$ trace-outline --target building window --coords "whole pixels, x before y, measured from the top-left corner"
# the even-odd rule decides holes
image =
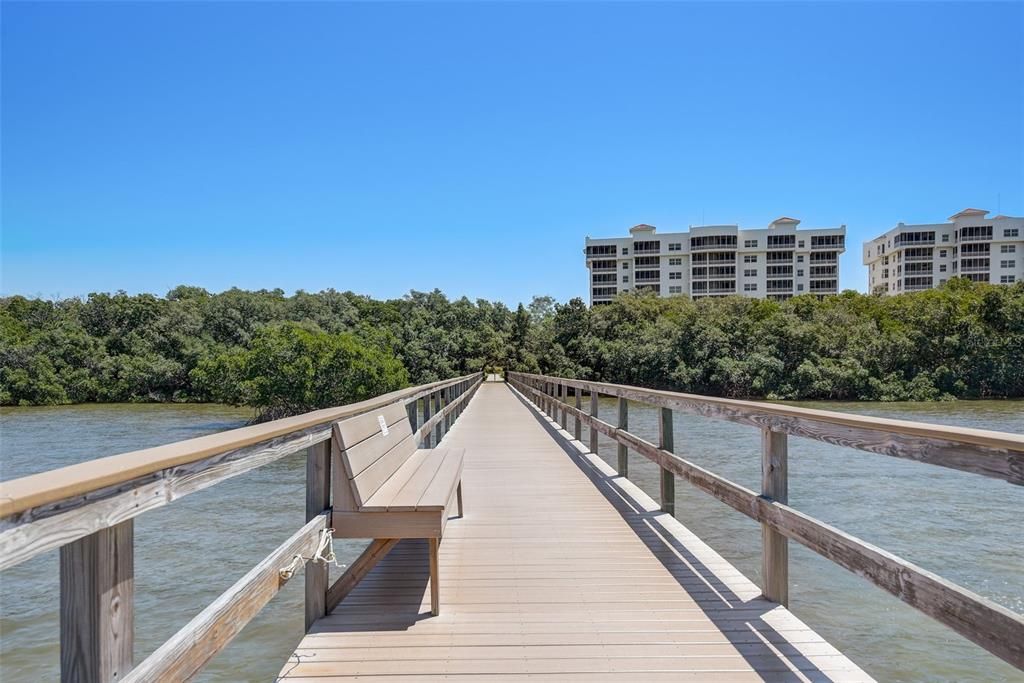
[[[671,280],[675,280],[682,279],[682,273],[680,272],[670,272],[669,275],[669,279]]]
[[[757,284],[755,283],[745,283],[744,286],[744,291],[757,291]]]
[[[681,249],[681,243],[669,243],[668,247],[669,251],[680,251]]]
[[[682,292],[682,287],[680,286],[670,286],[669,289],[669,293],[672,294],[681,294]]]
[[[944,242],[949,242],[949,234],[943,234],[941,237],[941,241]]]
[[[757,275],[757,270],[755,269],[745,269],[744,272],[744,277],[756,277]]]
[[[681,266],[682,264],[682,259],[680,258],[670,258],[669,261],[669,266]]]
[[[799,263],[803,263],[804,261],[804,256],[802,255],[798,255],[797,258],[797,262]]]
[[[629,249],[626,247],[622,247],[621,252],[622,255],[624,256],[629,254]]]
[[[798,243],[798,248],[804,248],[805,242],[804,240],[800,240]]]
[[[755,239],[749,239],[744,241],[744,248],[756,248],[759,242]]]
[[[660,244],[660,240],[647,240],[645,241],[634,241],[633,246],[635,254],[648,253],[658,253],[661,249]]]
[[[767,246],[769,249],[776,248],[784,248],[792,249],[796,241],[795,235],[767,235]]]
[[[1019,237],[1019,228],[1008,228],[1003,230],[1003,237]]]
[[[627,284],[629,283],[629,276],[627,275],[623,275],[622,278],[622,283]]]
[[[757,256],[755,255],[744,255],[744,263],[757,263]]]
[[[993,235],[992,226],[975,226],[965,227],[960,230],[960,241],[991,240]]]
[[[797,276],[799,277],[803,277],[804,273],[804,270],[800,269],[798,269],[797,272]]]
[[[1015,260],[1004,260],[1000,262],[1000,268],[1015,268],[1016,264]]]
[[[799,291],[803,291],[804,287],[805,286],[801,283],[797,285],[797,290]]]
[[[940,258],[946,258],[947,256],[947,250],[943,249],[939,251],[939,254]]]
[[[1011,284],[1015,282],[1015,275],[1001,275],[1000,278],[1000,284]]]
[[[624,270],[629,269],[629,264],[628,262],[624,262],[623,264],[622,262],[622,269]]]
[[[945,264],[941,264],[939,267],[939,272],[945,272],[947,271],[947,267]]]
[[[1015,245],[1001,245],[1000,249],[1001,253],[1015,253]]]

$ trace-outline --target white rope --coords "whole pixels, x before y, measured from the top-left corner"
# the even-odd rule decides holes
[[[306,558],[299,554],[294,555],[288,566],[279,569],[279,575],[282,580],[287,581],[291,579],[298,569],[304,565],[306,561],[320,562],[326,564],[332,564],[340,569],[347,566],[338,563],[333,547],[333,528],[321,530],[318,544],[313,556]]]

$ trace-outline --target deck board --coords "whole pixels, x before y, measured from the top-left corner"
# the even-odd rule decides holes
[[[438,680],[477,681],[871,681],[867,674],[785,609],[762,598],[756,586],[630,482],[623,479],[503,383],[485,383],[443,442],[444,446],[466,448],[463,483],[466,517],[449,521],[440,547],[441,615],[430,617],[426,542],[402,541],[332,613],[316,622],[281,671],[281,679],[292,682],[371,678],[389,682]]]

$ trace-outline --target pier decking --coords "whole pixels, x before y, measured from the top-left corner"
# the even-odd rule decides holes
[[[569,680],[590,681],[866,681],[872,678],[783,607],[760,596],[760,590],[630,482],[621,477],[504,383],[485,383],[442,443],[466,449],[464,478],[465,518],[450,520],[440,547],[441,615],[431,617],[426,542],[405,540],[393,549],[332,613],[316,621],[280,673],[289,682],[379,678],[390,682],[450,679],[461,681]]]

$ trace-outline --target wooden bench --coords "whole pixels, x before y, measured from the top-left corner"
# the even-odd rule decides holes
[[[432,614],[439,615],[439,544],[452,506],[457,505],[459,518],[463,515],[461,480],[464,454],[464,449],[418,449],[404,403],[395,403],[383,409],[337,422],[333,426],[332,451],[333,525],[335,538],[411,539],[428,539]]]

